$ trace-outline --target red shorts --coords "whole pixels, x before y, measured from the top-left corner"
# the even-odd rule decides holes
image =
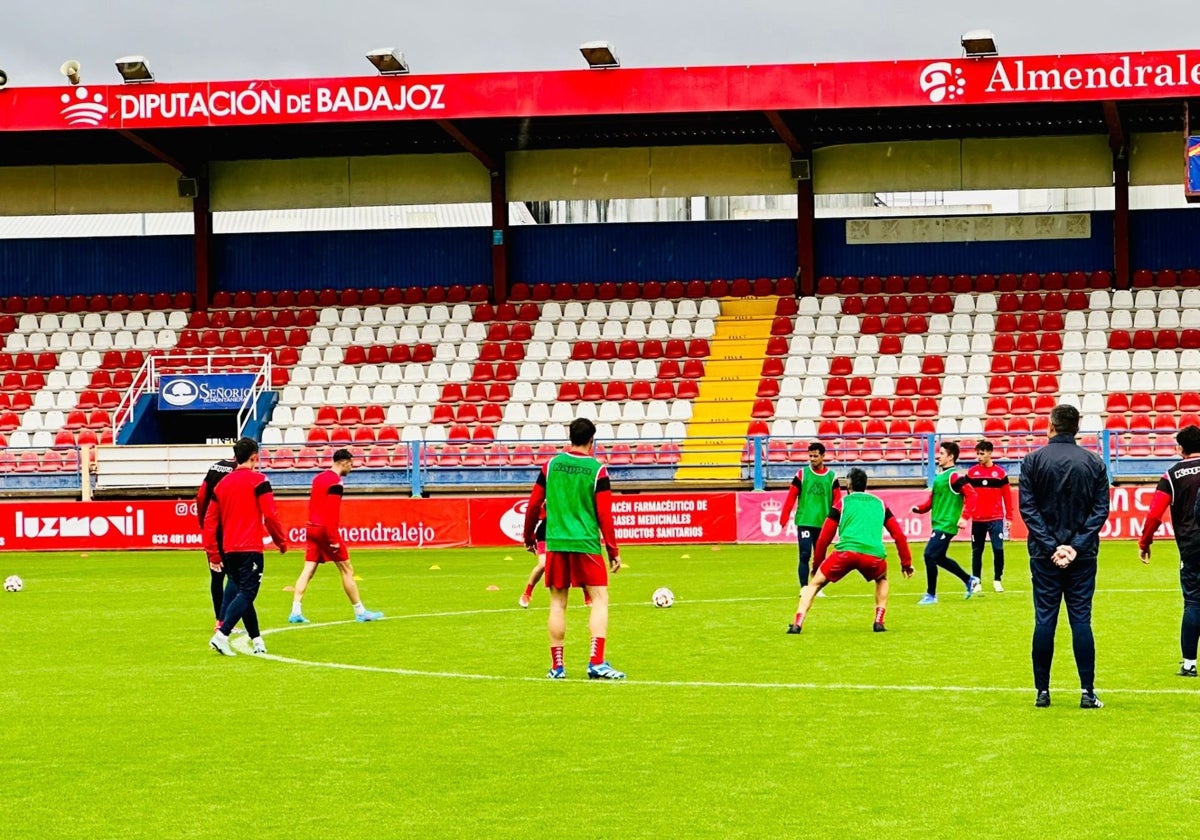
[[[849,551],[841,551],[830,554],[820,566],[819,571],[831,582],[836,582],[852,571],[857,571],[868,581],[875,581],[887,574],[887,567],[886,559]]]
[[[547,555],[544,578],[546,588],[561,589],[586,586],[606,586],[608,581],[608,567],[601,555],[572,552],[559,552],[549,551]]]
[[[323,563],[328,562],[348,562],[349,558],[348,551],[344,543],[338,539],[336,549],[324,526],[309,524],[306,529],[307,533],[305,555],[305,562]]]

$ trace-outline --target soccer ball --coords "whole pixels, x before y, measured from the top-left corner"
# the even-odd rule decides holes
[[[655,607],[662,608],[668,608],[672,606],[674,602],[674,596],[671,590],[665,587],[661,587],[653,592],[652,601]]]
[[[20,592],[23,588],[23,581],[19,576],[11,575],[5,579],[4,584],[5,591],[12,592]]]

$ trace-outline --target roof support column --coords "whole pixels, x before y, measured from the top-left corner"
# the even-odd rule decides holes
[[[493,297],[497,303],[506,301],[508,289],[509,257],[508,245],[509,235],[509,206],[507,195],[505,170],[502,166],[490,171],[492,223],[492,243],[491,247],[492,263]]]
[[[1108,127],[1113,171],[1114,200],[1113,261],[1113,283],[1118,290],[1131,288],[1131,271],[1129,225],[1130,220],[1129,205],[1129,165],[1128,144],[1116,102],[1107,100],[1103,105],[1105,120]]]
[[[815,261],[815,199],[812,180],[812,158],[810,152],[800,141],[779,112],[765,110],[764,115],[780,139],[791,153],[791,176],[797,181],[797,201],[796,295],[809,296],[816,294]]]
[[[797,174],[797,252],[796,295],[801,296],[812,296],[816,294],[815,249],[815,196],[811,174],[811,158],[793,159],[793,174]]]
[[[195,306],[197,310],[203,311],[207,310],[211,294],[214,290],[213,262],[214,245],[213,230],[213,216],[210,205],[210,183],[206,166],[201,168],[195,179],[197,188],[193,201],[193,258],[195,289]]]
[[[1129,179],[1129,161],[1123,150],[1120,154],[1113,152],[1114,192],[1114,265],[1113,275],[1116,288],[1127,289],[1131,286]]]

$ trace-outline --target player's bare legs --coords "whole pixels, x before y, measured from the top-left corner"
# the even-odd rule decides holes
[[[354,578],[354,570],[350,562],[335,562],[341,575],[343,588],[352,605],[360,602],[360,598],[357,583]]]
[[[818,594],[829,582],[821,571],[817,570],[812,577],[808,585],[802,588],[794,624],[790,626],[787,632],[791,634],[797,634],[801,632],[803,621]]]
[[[563,664],[563,650],[566,628],[566,611],[569,593],[569,589],[549,588],[550,603],[549,607],[548,628],[549,643],[552,657],[552,667],[547,676],[553,679],[561,679],[565,677],[565,670]]]
[[[885,631],[884,620],[887,606],[887,602],[890,586],[887,578],[884,576],[876,580],[875,605],[875,617],[872,629],[876,632],[881,632]]]
[[[315,574],[319,565],[318,563],[306,561],[294,587],[292,612],[289,618],[289,623],[307,623],[307,619],[302,615],[302,601],[308,585]]]
[[[523,609],[529,606],[534,588],[544,575],[546,560],[545,552],[537,553],[537,561],[529,576],[524,592],[518,602]]]
[[[606,638],[608,622],[609,599],[607,586],[594,586],[585,589],[585,595],[590,593],[591,605],[589,620],[589,632],[592,638]]]

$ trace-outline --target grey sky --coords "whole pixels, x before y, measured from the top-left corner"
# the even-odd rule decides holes
[[[970,28],[991,27],[1003,54],[1023,54],[1150,50],[1200,47],[1184,33],[1196,32],[1187,5],[1174,0],[1141,0],[1135,4],[1110,0],[1007,0],[1003,3],[968,0],[624,0],[342,0],[107,0],[19,0],[7,4],[0,25],[0,63],[14,86],[59,84],[58,65],[68,57],[82,61],[85,82],[117,82],[112,59],[125,54],[145,54],[160,81],[316,76],[365,75],[372,71],[362,54],[373,47],[396,46],[406,54],[415,73],[570,68],[582,66],[577,44],[594,38],[612,41],[626,67],[940,57],[956,55],[958,35]]]

